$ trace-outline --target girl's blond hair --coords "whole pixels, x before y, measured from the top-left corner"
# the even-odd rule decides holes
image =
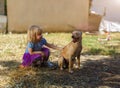
[[[28,42],[33,42],[33,43],[37,42],[36,36],[39,35],[43,34],[42,33],[42,29],[38,26],[36,25],[32,25],[28,30],[27,32]]]

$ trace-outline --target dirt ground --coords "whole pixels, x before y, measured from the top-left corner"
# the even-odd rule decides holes
[[[60,69],[58,68],[54,70],[51,69],[46,67],[36,68],[34,68],[20,69],[16,67],[21,63],[19,61],[12,59],[9,61],[0,61],[0,63],[2,67],[0,67],[0,88],[120,88],[120,55],[109,56],[95,55],[82,55],[81,58],[81,68],[80,70],[76,69],[74,69],[74,73],[72,74],[68,73],[68,69],[66,69],[62,71],[58,70]]]

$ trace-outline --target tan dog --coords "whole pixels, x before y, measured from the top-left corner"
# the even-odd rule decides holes
[[[80,67],[80,58],[82,47],[82,32],[78,31],[73,31],[72,34],[72,41],[66,46],[62,49],[61,54],[61,58],[58,59],[58,65],[59,65],[61,70],[63,70],[63,66],[66,65],[68,66],[69,70],[70,73],[74,72],[72,70],[75,59],[76,56],[77,58],[77,65],[79,69]]]

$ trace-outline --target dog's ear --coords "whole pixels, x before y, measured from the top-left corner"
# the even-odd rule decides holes
[[[83,32],[79,31],[78,32],[79,37],[82,37],[82,33]]]
[[[79,32],[82,37],[82,32],[80,30]]]
[[[83,32],[79,31],[79,36],[80,42],[82,39],[82,33]]]
[[[74,29],[81,35],[82,35],[82,32],[78,29]]]

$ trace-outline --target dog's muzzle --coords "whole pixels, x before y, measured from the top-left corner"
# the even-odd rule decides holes
[[[79,40],[79,36],[77,39],[75,36],[72,36],[72,38],[74,43],[78,41]]]
[[[72,38],[75,39],[79,39],[79,37],[76,37],[72,35]]]

